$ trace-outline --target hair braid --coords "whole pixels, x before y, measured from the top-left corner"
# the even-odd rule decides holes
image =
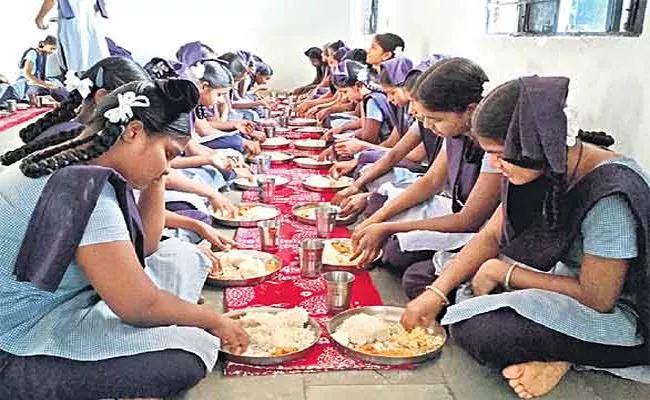
[[[59,123],[71,121],[77,115],[76,111],[83,101],[82,96],[75,90],[54,110],[48,113],[42,118],[26,127],[19,132],[20,137],[24,143],[29,143],[35,139],[46,130]]]
[[[566,215],[564,203],[566,188],[566,176],[563,174],[555,174],[551,176],[551,182],[552,184],[545,196],[543,206],[543,214],[546,224],[553,230],[559,230],[564,224]]]
[[[103,131],[85,138],[72,141],[63,145],[30,156],[24,159],[21,164],[20,168],[24,175],[31,178],[38,178],[52,173],[59,169],[67,166],[86,162],[99,157],[103,154],[115,143],[122,133],[121,127],[106,121]],[[92,143],[89,147],[82,149],[78,147],[88,143]]]
[[[81,127],[67,131],[60,132],[59,134],[45,139],[32,142],[12,151],[10,151],[0,156],[0,161],[2,165],[9,166],[35,152],[57,145],[72,139],[78,136],[83,132],[84,128],[82,125]]]

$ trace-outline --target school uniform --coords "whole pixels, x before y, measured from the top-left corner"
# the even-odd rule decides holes
[[[0,174],[0,214],[5,222],[0,240],[0,285],[4,294],[0,297],[0,360],[4,364],[0,374],[0,398],[14,398],[21,393],[34,393],[36,397],[73,399],[90,396],[100,398],[131,397],[165,397],[198,381],[215,364],[220,343],[217,338],[198,328],[174,326],[139,328],[123,322],[98,295],[74,257],[77,247],[119,241],[131,241],[146,273],[157,286],[189,302],[196,302],[212,264],[194,246],[171,239],[163,242],[157,252],[145,258],[141,220],[131,191],[124,180],[111,169],[91,166],[73,166],[60,169],[51,175],[36,179],[26,178],[15,163]],[[170,368],[169,361],[180,363]],[[19,374],[19,370],[32,372]]]
[[[67,71],[82,72],[86,71],[99,61],[110,56],[105,34],[97,14],[104,18],[108,18],[104,0],[58,0],[58,7],[59,18],[58,23],[58,37],[60,45],[60,53]]]
[[[447,173],[447,192],[445,196],[435,195],[430,200],[409,209],[393,217],[390,221],[411,221],[428,219],[460,212],[471,193],[478,178],[481,173],[501,173],[490,166],[487,155],[475,145],[469,137],[463,135],[444,139],[444,150],[447,155],[448,164]],[[428,279],[428,275],[423,278],[421,274],[424,267],[428,273],[432,268],[434,255],[440,251],[448,251],[460,249],[473,237],[474,233],[455,233],[415,230],[392,235],[384,247],[384,261],[388,266],[405,272],[403,282],[408,295],[419,288],[419,284]],[[379,188],[379,194],[384,195],[386,200],[391,200],[402,194],[405,189],[396,188],[389,184]],[[435,149],[435,143],[429,142],[429,147]]]
[[[16,95],[20,100],[25,99],[31,96],[44,96],[51,95],[55,100],[60,101],[66,98],[69,94],[60,81],[54,78],[48,78],[46,72],[48,55],[40,52],[33,48],[26,51],[20,61],[19,66],[21,70],[21,74],[13,86]],[[25,75],[24,68],[28,61],[32,64],[32,75],[40,80],[50,82],[56,86],[53,90],[40,86],[32,85]]]
[[[567,193],[568,203],[572,206],[568,224],[562,232],[549,232],[540,221],[533,220],[527,225],[507,217],[500,258],[521,262],[522,268],[578,278],[585,253],[604,258],[631,261],[621,294],[611,312],[601,313],[565,295],[540,289],[527,289],[471,298],[449,308],[442,323],[451,326],[455,336],[470,353],[480,360],[502,366],[531,361],[565,361],[591,369],[604,370],[625,378],[650,383],[650,364],[648,342],[648,267],[647,263],[650,180],[634,160],[625,158],[604,162],[580,181]],[[531,210],[540,211],[540,199],[538,195],[525,202],[506,189],[503,202],[506,217],[517,210],[524,215]]]

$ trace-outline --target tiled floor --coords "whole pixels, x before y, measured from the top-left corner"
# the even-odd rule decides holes
[[[220,365],[205,379],[187,393],[172,400],[372,400],[378,399],[385,400],[496,400],[516,398],[497,371],[481,366],[451,342],[444,350],[441,358],[411,371],[387,372],[366,372],[344,371],[324,374],[246,378],[226,378],[222,376]],[[646,400],[650,398],[650,386],[618,379],[605,374],[578,372],[572,371],[547,399],[606,400]],[[400,289],[398,278],[380,268],[371,272],[374,281],[381,293],[385,304],[402,305],[406,300]],[[223,310],[222,291],[208,288],[204,292],[207,307]],[[0,152],[19,144],[16,129],[12,131],[0,133]]]

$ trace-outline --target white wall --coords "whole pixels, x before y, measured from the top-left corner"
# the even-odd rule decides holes
[[[345,0],[107,0],[111,18],[105,23],[106,31],[117,43],[133,52],[138,61],[147,61],[154,56],[164,56],[172,58],[180,45],[190,41],[200,40],[210,45],[218,52],[242,49],[252,50],[266,60],[274,67],[276,76],[271,82],[274,87],[287,88],[310,82],[315,72],[302,53],[308,48],[341,38],[346,39],[351,36],[350,19],[351,1]],[[0,28],[0,73],[14,77],[20,56],[27,47],[36,45],[47,33],[37,30],[33,22],[42,2],[38,0],[12,1],[10,18],[4,18]],[[51,26],[51,34],[56,32]]]
[[[457,55],[473,59],[486,70],[491,79],[490,87],[525,74],[554,75],[563,75],[571,78],[569,102],[579,110],[583,128],[607,131],[614,135],[618,142],[616,149],[636,158],[650,169],[650,149],[648,131],[650,124],[650,108],[646,105],[650,98],[650,58],[647,53],[650,48],[650,16],[646,17],[645,33],[636,38],[614,37],[576,37],[518,38],[485,34],[486,0],[401,0],[399,12],[391,22],[390,30],[403,35],[406,41],[408,54],[419,57],[435,52]]]

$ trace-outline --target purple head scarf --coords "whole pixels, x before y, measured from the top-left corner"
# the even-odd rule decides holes
[[[437,54],[433,54],[433,55],[425,59],[417,65],[411,69],[423,72],[430,68],[430,67],[443,60],[451,58],[450,56],[446,55]]]
[[[382,74],[385,73],[393,86],[400,86],[404,84],[411,69],[413,69],[413,64],[411,60],[405,57],[399,57],[383,62],[381,65],[382,70]]]
[[[565,77],[547,77],[532,76],[519,78],[520,93],[504,143],[504,159],[524,167],[546,168],[553,174],[562,175],[566,173],[567,159],[567,119],[564,110],[568,93],[569,79]]]
[[[350,52],[350,49],[346,47],[342,47],[336,51],[333,56],[333,57],[336,61],[340,63],[344,60],[346,55]]]

